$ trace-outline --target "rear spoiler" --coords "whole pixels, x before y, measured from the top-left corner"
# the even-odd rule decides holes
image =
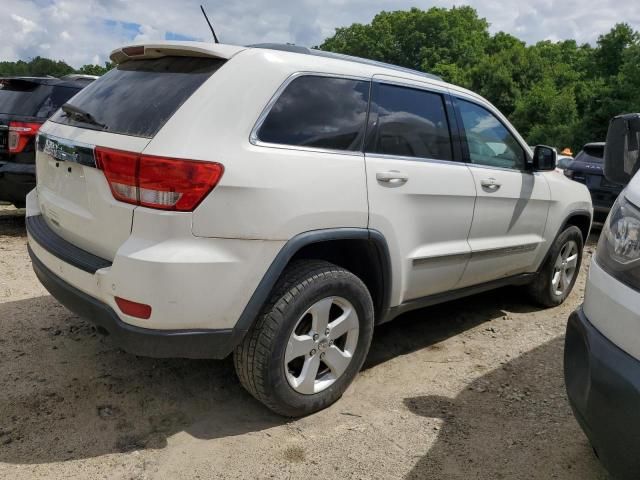
[[[110,57],[111,61],[116,64],[121,64],[131,60],[157,58],[168,56],[181,56],[229,59],[246,48],[238,46],[219,44],[213,44],[201,42],[158,42],[146,44],[135,44],[122,47],[111,52]]]

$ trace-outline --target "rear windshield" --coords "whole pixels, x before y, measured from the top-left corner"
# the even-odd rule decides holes
[[[14,116],[25,116],[45,119],[52,115],[58,108],[76,94],[81,89],[74,88],[39,84],[27,81],[10,81],[0,86],[0,113],[7,114]]]
[[[604,146],[585,146],[583,150],[580,152],[576,158],[576,160],[583,162],[590,163],[603,163],[604,151]]]
[[[76,114],[72,118],[60,110],[51,118],[54,122],[114,133],[150,138],[154,136],[167,121],[192,94],[225,62],[221,59],[184,57],[163,57],[156,59],[132,60],[118,66],[85,88],[69,103],[89,114],[95,122],[86,123]]]

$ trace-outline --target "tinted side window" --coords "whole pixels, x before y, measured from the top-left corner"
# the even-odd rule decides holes
[[[286,88],[274,104],[259,130],[258,137],[262,142],[349,151],[360,151],[362,144],[366,120],[370,83],[365,81],[317,76],[296,77]]]
[[[457,102],[465,133],[471,163],[496,167],[523,170],[525,166],[525,152],[513,135],[507,129],[494,115],[487,110],[475,104],[458,99]]]
[[[372,100],[372,112],[376,112],[378,127],[373,142],[368,145],[367,151],[389,155],[447,160],[452,160],[452,147],[450,133],[443,99],[440,94],[404,87],[382,84],[376,84]]]

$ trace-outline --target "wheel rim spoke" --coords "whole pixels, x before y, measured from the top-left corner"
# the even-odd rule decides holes
[[[577,254],[573,254],[566,259],[568,268],[576,268],[577,266],[578,255]]]
[[[554,265],[555,270],[558,270],[562,268],[563,260],[562,255],[559,255],[555,263],[555,267]]]
[[[315,343],[313,339],[310,335],[304,335],[300,336],[293,334],[288,342],[285,354],[285,363],[287,364],[296,358],[307,355],[314,349]]]
[[[551,281],[555,295],[561,295],[567,291],[570,286],[575,274],[578,264],[579,253],[577,244],[573,241],[569,241],[562,246],[555,262],[554,268]]]
[[[344,310],[342,315],[327,325],[330,331],[331,339],[335,341],[343,335],[353,329],[358,327],[358,318],[353,308],[349,307]]]
[[[307,358],[306,357],[305,362],[299,377],[296,380],[298,391],[305,394],[311,394],[315,393],[315,384],[320,364],[320,359],[318,354],[315,355]]]
[[[333,345],[326,351],[323,360],[326,365],[327,365],[334,375],[337,378],[341,376],[347,368],[351,360],[351,356],[347,353],[342,351],[337,347]]]
[[[312,306],[309,312],[312,316],[312,330],[317,333],[324,333],[329,323],[330,313],[331,307],[334,302],[334,298],[331,297],[321,300]]]

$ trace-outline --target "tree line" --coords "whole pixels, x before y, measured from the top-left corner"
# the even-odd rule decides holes
[[[468,88],[487,98],[509,118],[530,144],[546,144],[563,148],[569,146],[576,152],[587,142],[604,140],[610,119],[617,114],[640,111],[640,35],[627,24],[619,24],[598,38],[596,45],[578,44],[574,39],[557,42],[543,41],[530,45],[505,32],[490,34],[487,20],[480,17],[474,8],[466,6],[455,8],[432,8],[426,11],[415,8],[408,11],[381,12],[368,24],[358,24],[336,29],[335,34],[318,46],[323,50],[369,58],[440,75],[446,81]]]
[[[87,64],[77,69],[72,67],[63,61],[58,61],[38,56],[28,61],[20,60],[14,62],[4,61],[0,61],[0,77],[7,76],[44,76],[48,75],[56,77],[61,77],[70,74],[76,73],[101,76],[113,67],[110,62],[106,62],[103,66],[99,65]]]
[[[579,44],[572,39],[558,42],[543,41],[530,45],[505,32],[490,34],[488,20],[480,17],[474,7],[465,6],[448,9],[435,7],[425,11],[415,8],[405,11],[381,12],[368,24],[355,23],[347,27],[339,28],[317,48],[386,62],[439,75],[446,81],[468,88],[486,97],[510,119],[530,144],[546,144],[578,151],[584,143],[604,140],[609,120],[618,113],[640,111],[640,34],[627,24],[619,24],[600,36],[595,45]],[[64,62],[37,57],[29,61],[0,62],[0,75],[46,75],[61,76],[73,72],[100,75],[111,69],[112,65],[86,65],[76,70]]]

